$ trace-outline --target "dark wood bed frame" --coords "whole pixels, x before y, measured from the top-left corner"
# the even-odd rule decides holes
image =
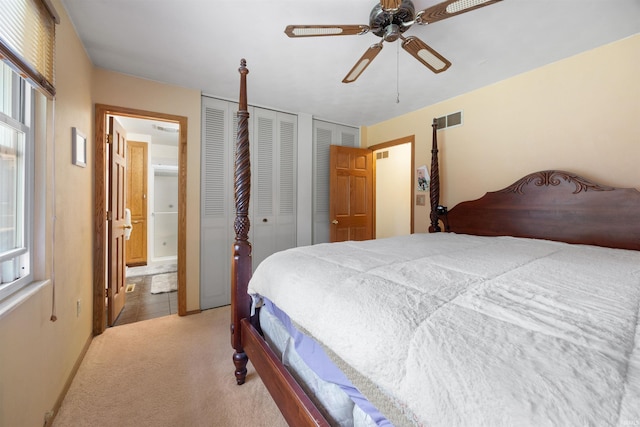
[[[443,223],[445,231],[468,234],[494,236],[505,235],[636,250],[640,250],[640,193],[635,189],[623,189],[599,185],[573,173],[556,170],[550,170],[532,173],[501,190],[487,193],[480,199],[461,203],[449,211],[439,205],[439,183],[437,129],[434,119],[430,190],[431,218],[430,232],[440,232]],[[329,423],[263,339],[255,320],[251,318],[251,299],[247,292],[248,283],[252,273],[251,245],[248,239],[249,223],[250,175],[246,77],[249,71],[243,58],[239,70],[241,77],[234,179],[236,215],[234,226],[236,237],[233,249],[231,295],[231,343],[235,351],[233,357],[237,384],[244,384],[247,372],[246,364],[250,360],[290,426],[329,426]]]

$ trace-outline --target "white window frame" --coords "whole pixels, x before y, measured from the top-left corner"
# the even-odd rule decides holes
[[[24,179],[21,184],[24,195],[23,208],[21,213],[22,241],[17,249],[0,254],[0,268],[4,262],[14,262],[20,272],[19,278],[9,281],[2,277],[2,273],[0,269],[0,315],[7,302],[21,290],[25,290],[28,285],[34,282],[34,224],[35,194],[35,173],[34,162],[36,150],[34,136],[34,91],[30,84],[25,81],[6,65],[2,64],[3,68],[0,73],[3,77],[0,83],[3,87],[2,96],[3,107],[0,111],[0,121],[3,126],[7,126],[24,134],[24,152],[23,157]],[[9,88],[10,94],[5,90]]]

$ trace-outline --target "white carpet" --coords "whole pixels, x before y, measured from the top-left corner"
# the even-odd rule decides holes
[[[152,276],[151,289],[151,294],[156,294],[169,292],[176,291],[178,287],[177,284],[177,273],[172,271],[171,273],[159,274]]]

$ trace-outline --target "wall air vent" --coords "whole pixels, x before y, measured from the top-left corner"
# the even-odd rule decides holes
[[[460,126],[464,123],[462,119],[463,117],[462,111],[457,111],[459,112],[452,113],[445,116],[440,117],[436,119],[437,123],[437,129],[440,130],[451,127]]]
[[[388,151],[377,152],[376,155],[376,160],[379,160],[390,157],[389,156],[389,151],[387,150]]]

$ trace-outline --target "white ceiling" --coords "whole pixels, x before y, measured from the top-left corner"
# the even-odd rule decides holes
[[[149,138],[147,141],[153,144],[165,145],[177,147],[179,140],[179,125],[176,123],[171,123],[167,122],[121,116],[117,116],[117,119],[126,130],[128,139],[135,139],[135,134],[147,136]]]
[[[283,33],[287,24],[368,24],[370,12],[376,0],[61,0],[94,65],[101,68],[199,90],[206,94],[230,100],[238,100],[240,58],[248,60],[248,104],[291,112],[308,113],[319,119],[351,125],[369,125],[383,121],[640,32],[640,0],[507,0],[426,26],[415,25],[404,34],[417,36],[453,63],[449,70],[437,75],[428,70],[401,48],[398,42],[385,43],[382,51],[355,83],[343,84],[341,80],[370,45],[381,39],[370,33],[359,36],[322,37],[290,39]],[[436,4],[437,0],[413,0],[417,11]]]

